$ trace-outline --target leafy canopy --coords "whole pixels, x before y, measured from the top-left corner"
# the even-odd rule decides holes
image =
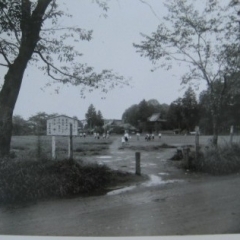
[[[92,38],[93,31],[76,26],[71,27],[62,25],[64,17],[73,17],[65,11],[61,10],[57,0],[35,0],[31,1],[27,0],[0,0],[0,53],[2,57],[0,60],[0,65],[8,68],[15,60],[18,56],[22,44],[27,36],[31,36],[27,29],[34,20],[34,15],[44,2],[49,2],[48,8],[45,12],[41,23],[42,27],[39,38],[31,59],[29,63],[44,71],[46,75],[53,79],[47,85],[54,83],[58,83],[71,84],[76,86],[81,85],[81,93],[84,97],[84,90],[88,89],[90,91],[98,88],[105,92],[119,84],[128,84],[129,80],[124,79],[123,77],[116,74],[111,70],[104,70],[100,73],[96,73],[93,68],[85,63],[81,62],[82,53],[79,52],[81,41],[90,41]],[[94,0],[105,12],[109,9],[106,1]]]
[[[149,36],[142,34],[143,39],[140,44],[134,44],[137,50],[143,57],[147,57],[155,64],[156,68],[160,67],[168,70],[172,68],[175,63],[188,68],[182,78],[182,83],[187,83],[193,80],[205,80],[208,86],[217,81],[224,81],[224,77],[230,75],[235,72],[239,71],[240,66],[239,55],[239,27],[237,10],[231,6],[226,4],[228,1],[210,0],[197,1],[193,0],[168,0],[165,4],[168,10],[168,15],[164,17],[164,21],[159,25],[156,31]]]

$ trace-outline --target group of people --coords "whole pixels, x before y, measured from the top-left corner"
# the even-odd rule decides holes
[[[151,134],[146,134],[145,139],[147,141],[154,140],[155,136],[153,133]]]
[[[132,138],[131,137],[126,130],[125,132],[121,139],[122,145],[124,145],[130,141],[128,140]],[[146,142],[147,141],[154,140],[155,136],[153,132],[152,134],[147,133],[145,137]],[[138,131],[136,134],[137,140],[140,140],[140,134]],[[159,131],[158,138],[161,139],[162,135]]]
[[[84,137],[85,138],[86,137],[86,133],[80,133],[79,135],[80,137]]]
[[[95,139],[100,139],[102,137],[104,139],[108,139],[109,138],[109,134],[107,131],[106,135],[104,132],[102,135],[102,136],[98,133],[94,132],[94,134],[93,134]]]
[[[154,140],[155,138],[155,137],[154,133],[150,134],[147,133],[145,137],[146,142],[147,141]],[[158,135],[159,140],[160,138],[161,140],[162,135],[160,132]]]

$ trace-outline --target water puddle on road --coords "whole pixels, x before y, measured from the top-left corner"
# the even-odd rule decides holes
[[[163,184],[172,183],[178,182],[182,182],[184,180],[162,180],[162,178],[158,176],[154,175],[150,175],[150,180],[148,182],[141,184],[144,186],[145,186],[149,187]]]
[[[150,179],[149,181],[142,184],[144,186],[151,187],[149,186],[154,186],[162,184],[163,184],[167,181],[163,181],[162,178],[159,177],[155,175],[150,175],[150,177],[149,175]]]
[[[162,172],[157,174],[161,175],[169,175],[169,173],[168,173],[167,173]]]
[[[114,195],[129,191],[134,189],[135,188],[137,187],[135,186],[128,186],[130,187],[126,187],[111,191],[106,194],[109,195]]]
[[[162,180],[162,178],[158,176],[154,175],[149,175],[150,179],[150,180],[141,184],[140,186],[149,187],[165,184],[170,183],[180,182],[183,180]],[[107,193],[107,195],[116,195],[125,192],[130,191],[136,188],[136,184],[135,186],[130,186],[114,190]]]
[[[96,158],[103,159],[109,159],[113,157],[111,156],[99,156]]]

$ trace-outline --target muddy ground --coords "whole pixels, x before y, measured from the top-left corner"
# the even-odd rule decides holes
[[[168,160],[177,149],[171,148],[161,148],[149,151],[154,146],[161,144],[163,140],[155,139],[155,142],[147,143],[141,140],[131,139],[130,144],[122,148],[120,139],[116,138],[108,151],[105,151],[103,155],[91,156],[83,156],[82,160],[88,162],[96,162],[107,165],[114,169],[118,169],[129,172],[135,172],[135,151],[141,151],[141,172],[144,177],[140,181],[128,183],[124,186],[119,186],[100,196],[80,197],[59,200],[43,201],[31,205],[4,207],[0,207],[0,234],[5,235],[74,236],[147,236],[180,235],[211,234],[240,233],[240,227],[240,178],[238,174],[227,176],[216,177],[198,173],[192,173],[178,168],[179,163]],[[177,140],[171,144],[178,146]],[[135,146],[145,146],[144,150]]]

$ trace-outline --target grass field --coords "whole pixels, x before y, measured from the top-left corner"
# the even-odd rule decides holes
[[[51,136],[40,136],[40,144],[38,142],[38,136],[12,136],[11,149],[16,156],[20,157],[25,156],[34,157],[36,154],[39,146],[40,145],[41,152],[46,158],[51,158],[51,151],[52,143]],[[104,154],[108,150],[109,146],[115,139],[119,139],[119,145],[121,141],[121,135],[113,135],[108,139],[94,139],[93,136],[87,136],[86,138],[78,137],[73,137],[73,145],[74,157],[88,156],[95,155]],[[130,145],[133,147],[143,147],[152,146],[165,144],[170,146],[195,145],[195,136],[189,135],[185,136],[181,135],[163,135],[161,139],[156,136],[154,140],[146,142],[144,138],[143,134],[138,142],[136,136],[132,136],[130,140]],[[56,137],[56,155],[57,159],[66,158],[68,154],[68,137]],[[206,146],[210,144],[211,136],[200,136],[199,141],[200,145]],[[219,144],[229,143],[231,137],[227,136],[219,136]],[[240,143],[240,136],[234,136],[233,141]]]
[[[13,136],[11,144],[11,151],[14,152],[17,157],[21,157],[26,156],[32,157],[36,156],[38,150],[40,145],[41,153],[44,157],[51,158],[52,150],[52,140],[51,136],[41,136],[39,141],[37,136]],[[79,157],[87,155],[97,155],[107,150],[108,150],[108,146],[113,142],[113,138],[109,139],[101,139],[97,140],[92,137],[81,138],[83,137],[73,137],[73,149],[75,157]],[[56,137],[56,158],[59,159],[67,158],[68,154],[68,145],[69,137]]]
[[[169,155],[174,153],[174,149],[162,149],[164,148],[188,145],[194,146],[195,136],[164,136],[160,139],[156,138],[150,141],[146,141],[143,135],[139,140],[134,135],[126,145],[122,146],[120,135],[115,135],[107,139],[95,139],[91,136],[84,138],[74,137],[73,142],[73,157],[75,161],[45,161],[51,158],[51,136],[45,136],[16,136],[12,137],[11,154],[15,158],[11,161],[4,159],[0,162],[0,183],[0,202],[10,202],[25,201],[50,197],[59,197],[70,196],[78,194],[88,194],[94,191],[104,190],[109,187],[113,186],[117,186],[121,183],[131,182],[143,180],[138,177],[131,171],[134,160],[134,150],[141,151],[146,164],[153,162],[161,165],[160,169],[166,167],[167,162],[161,162],[159,153],[169,157]],[[239,146],[232,145],[226,148],[219,147],[219,151],[208,151],[208,155],[199,162],[195,170],[216,174],[229,173],[239,171],[240,167],[239,154],[240,150]],[[56,137],[56,152],[57,160],[63,160],[68,158],[68,137]],[[209,141],[210,136],[200,136],[200,145],[207,145]],[[219,145],[229,142],[229,137],[219,137]],[[106,161],[101,159],[106,153],[111,160]],[[234,141],[239,143],[239,137],[235,137]],[[109,167],[108,163],[114,165]]]

